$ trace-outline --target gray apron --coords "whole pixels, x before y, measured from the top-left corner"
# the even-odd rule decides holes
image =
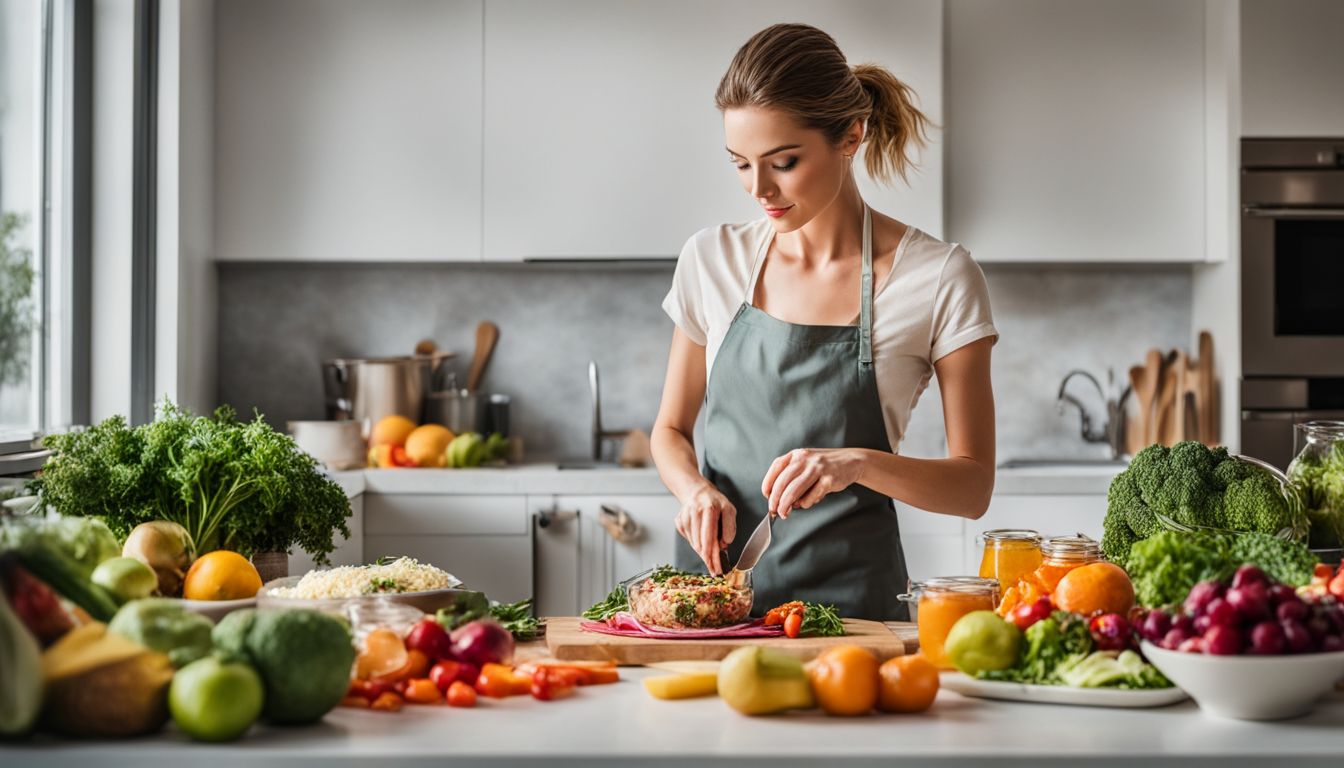
[[[773,460],[793,449],[856,447],[890,452],[874,374],[872,346],[872,288],[871,213],[864,207],[860,322],[858,326],[810,326],[784,322],[750,305],[758,270],[754,263],[746,294],[722,342],[707,383],[703,475],[720,490],[737,509],[737,532],[723,567],[735,562],[751,532],[767,513],[768,502],[759,489]],[[906,608],[896,597],[907,588],[907,574],[894,506],[889,498],[856,484],[773,523],[772,543],[752,573],[755,615],[792,599],[835,605],[842,616],[880,620],[905,620]],[[678,537],[676,563],[679,569],[704,572],[704,564],[685,539]],[[768,232],[755,257],[758,264],[770,240]]]

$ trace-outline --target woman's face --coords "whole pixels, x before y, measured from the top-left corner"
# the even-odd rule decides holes
[[[770,218],[777,232],[789,232],[801,227],[824,210],[836,199],[849,172],[850,159],[858,148],[861,137],[858,121],[837,146],[831,144],[820,130],[804,128],[790,114],[770,108],[744,107],[724,110],[726,147],[744,188]]]

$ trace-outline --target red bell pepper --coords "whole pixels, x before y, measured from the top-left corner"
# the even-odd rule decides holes
[[[534,671],[531,681],[531,695],[538,700],[547,701],[563,698],[572,695],[577,686],[578,670],[547,666],[541,666]]]

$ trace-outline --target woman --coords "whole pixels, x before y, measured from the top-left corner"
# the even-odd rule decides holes
[[[989,351],[996,339],[984,276],[966,251],[867,207],[860,195],[850,163],[863,143],[868,174],[884,181],[912,167],[906,151],[922,140],[928,121],[913,104],[913,93],[887,70],[874,65],[849,66],[832,38],[814,27],[783,23],[758,32],[737,52],[716,93],[730,158],[745,189],[764,209],[764,219],[702,230],[686,242],[664,308],[676,324],[660,411],[652,435],[653,454],[662,479],[680,502],[677,567],[721,573],[735,563],[745,539],[766,514],[777,515],[772,544],[753,572],[757,612],[792,599],[835,604],[843,616],[891,620],[905,617],[897,596],[906,586],[907,575],[892,498],[931,512],[979,518],[988,505],[994,478],[994,420]],[[917,398],[936,372],[942,396],[949,458],[929,461],[896,454]],[[702,400],[706,407],[703,471],[697,468],[692,435]]]

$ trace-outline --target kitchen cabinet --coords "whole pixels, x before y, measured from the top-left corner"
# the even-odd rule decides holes
[[[298,261],[476,261],[480,260],[482,52],[483,0],[379,0],[230,0],[216,4],[215,205],[216,258],[223,260]]]
[[[527,598],[533,595],[533,543],[527,496],[518,495],[397,494],[365,493],[364,512],[364,560],[371,563],[382,557],[410,556],[422,562],[430,563],[457,576],[470,588],[483,591],[494,600],[510,602]]]
[[[536,531],[536,604],[538,616],[573,615],[603,599],[618,582],[656,565],[669,564],[673,561],[677,534],[674,527],[674,519],[680,505],[671,495],[557,495],[528,497]],[[616,541],[600,523],[605,508],[613,513],[623,510],[640,530],[631,541]]]
[[[1315,137],[1344,135],[1344,98],[1340,98],[1341,76],[1344,71],[1344,46],[1340,46],[1340,32],[1344,27],[1344,5],[1335,0],[1242,0],[1239,5],[1241,16],[1241,135],[1248,137]]]
[[[865,0],[824,5],[801,0],[724,2],[701,0],[673,3],[614,3],[607,0],[491,0],[485,14],[484,243],[486,261],[579,257],[672,258],[693,233],[706,226],[761,217],[761,211],[744,192],[724,150],[721,118],[713,103],[714,91],[737,48],[771,21],[784,20],[815,24],[832,34],[851,62],[879,61],[914,88],[927,115],[942,123],[941,4],[912,1]],[[937,235],[942,233],[942,149],[936,142],[923,153],[922,168],[906,185],[883,189],[862,180],[863,194],[873,205]]]
[[[1069,0],[947,0],[947,90],[948,236],[967,245],[980,262],[1196,262],[1205,260],[1205,5],[1203,0],[1108,0],[1080,3]]]

